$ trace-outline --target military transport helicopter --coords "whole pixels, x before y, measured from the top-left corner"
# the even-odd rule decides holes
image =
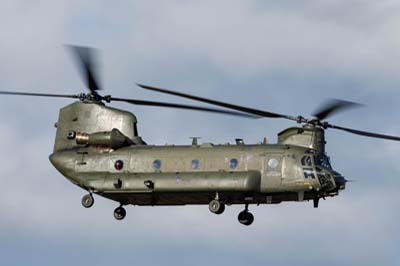
[[[56,169],[70,181],[88,192],[82,199],[82,205],[89,209],[94,203],[94,193],[120,203],[114,211],[114,217],[120,221],[126,216],[125,205],[148,205],[152,206],[167,205],[208,204],[211,212],[217,214],[223,213],[226,205],[242,204],[246,207],[238,216],[239,222],[245,225],[251,225],[255,218],[249,211],[249,204],[275,204],[287,201],[304,201],[312,200],[316,209],[321,198],[337,196],[345,188],[347,180],[333,168],[325,151],[325,138],[324,131],[329,128],[336,129],[363,136],[400,141],[400,137],[379,134],[333,125],[324,120],[339,110],[355,107],[355,103],[337,100],[331,102],[320,109],[310,118],[280,114],[241,106],[149,86],[138,84],[141,88],[186,98],[234,110],[235,111],[180,104],[103,96],[99,94],[100,86],[95,74],[93,51],[86,47],[70,46],[82,71],[89,92],[75,95],[17,92],[0,92],[0,94],[67,98],[78,99],[78,101],[61,108],[56,126],[57,130],[53,152],[49,159]],[[247,145],[238,139],[235,145],[214,145],[210,143],[199,144],[194,137],[192,145],[182,146],[171,145],[159,146],[146,144],[138,133],[136,117],[133,113],[106,106],[111,101],[125,102],[130,104],[196,110],[252,118],[282,118],[294,121],[300,126],[287,128],[278,134],[278,143],[270,144],[265,141],[259,144]]]

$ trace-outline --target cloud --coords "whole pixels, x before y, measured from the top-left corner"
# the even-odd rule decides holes
[[[183,100],[144,91],[134,87],[135,82],[144,82],[245,105],[293,115],[310,113],[323,99],[331,97],[360,101],[370,106],[333,117],[332,121],[341,125],[387,133],[397,134],[398,93],[399,39],[397,32],[399,5],[396,1],[323,1],[284,2],[256,1],[244,2],[218,1],[187,2],[175,1],[112,3],[102,1],[95,3],[41,1],[31,4],[24,1],[6,1],[0,10],[2,39],[0,54],[0,84],[2,90],[14,90],[62,93],[76,93],[84,90],[74,65],[62,45],[66,43],[96,46],[103,50],[101,70],[106,92],[118,96],[179,102]],[[335,168],[351,179],[356,179],[340,197],[321,202],[321,207],[315,211],[309,203],[294,203],[251,208],[257,218],[255,224],[248,228],[240,225],[235,218],[243,206],[232,206],[221,216],[211,215],[205,206],[167,207],[129,207],[127,219],[118,224],[111,216],[117,204],[98,197],[92,209],[83,209],[79,204],[84,191],[72,185],[53,169],[47,159],[52,148],[58,109],[70,101],[63,100],[4,97],[0,99],[1,178],[3,190],[0,196],[0,234],[4,246],[0,252],[4,261],[37,264],[70,264],[78,260],[99,265],[127,261],[158,265],[165,262],[199,264],[212,263],[237,265],[244,263],[258,265],[319,264],[332,265],[377,264],[394,265],[399,262],[397,253],[400,237],[396,222],[399,218],[398,212],[397,143],[361,138],[329,130],[327,147]],[[140,132],[149,143],[189,143],[189,136],[203,136],[202,141],[232,142],[235,137],[244,137],[247,143],[259,142],[265,134],[273,143],[279,130],[294,124],[272,119],[250,120],[190,112],[114,104],[135,113],[139,119]]]

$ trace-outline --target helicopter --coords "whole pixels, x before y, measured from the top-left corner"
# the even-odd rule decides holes
[[[59,94],[1,91],[1,95],[33,96],[76,99],[76,101],[60,109],[58,120],[55,125],[56,133],[53,152],[49,157],[51,163],[64,177],[87,192],[81,199],[82,207],[89,208],[94,205],[94,195],[101,196],[119,203],[113,213],[114,219],[121,220],[126,217],[125,205],[154,206],[207,205],[211,212],[218,215],[224,213],[225,207],[234,204],[244,205],[244,210],[238,214],[238,221],[244,225],[251,225],[254,221],[254,216],[249,210],[249,205],[272,204],[294,201],[312,201],[314,208],[318,208],[320,199],[338,196],[340,192],[346,188],[347,179],[332,167],[330,160],[325,150],[325,129],[335,129],[362,136],[400,141],[400,137],[380,134],[331,124],[325,120],[337,112],[359,106],[357,103],[340,100],[333,100],[323,106],[313,114],[311,118],[281,114],[242,106],[147,85],[137,84],[143,89],[184,98],[216,106],[220,108],[122,98],[98,94],[101,89],[96,72],[93,48],[74,46],[69,46],[77,62],[89,93],[71,94]],[[225,144],[199,143],[197,138],[193,138],[191,145],[148,145],[139,134],[137,126],[137,118],[133,113],[108,106],[109,102],[123,102],[136,105],[193,110],[242,117],[251,119],[266,118],[279,118],[294,121],[297,125],[279,132],[277,143],[270,143],[266,140],[257,144],[245,144],[242,139],[237,139],[235,144]]]

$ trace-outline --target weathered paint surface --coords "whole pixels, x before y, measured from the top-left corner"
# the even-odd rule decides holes
[[[85,189],[125,204],[156,205],[197,204],[205,204],[217,196],[225,203],[232,204],[248,202],[253,203],[277,203],[284,201],[311,199],[322,196],[334,195],[333,191],[336,187],[333,177],[334,173],[329,169],[317,164],[314,160],[316,154],[324,150],[324,138],[322,133],[307,128],[298,134],[306,134],[296,137],[297,128],[292,128],[280,134],[280,144],[238,145],[214,145],[206,143],[200,145],[172,146],[130,145],[115,150],[103,145],[77,145],[71,133],[83,132],[89,134],[117,129],[128,138],[133,139],[138,138],[136,127],[136,119],[133,114],[94,103],[75,103],[62,109],[59,117],[55,151],[50,158],[54,166],[68,179]],[[123,167],[116,167],[116,162]],[[301,141],[298,145],[294,145],[297,141]]]

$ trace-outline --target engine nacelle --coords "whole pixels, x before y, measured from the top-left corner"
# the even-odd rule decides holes
[[[113,149],[118,149],[123,147],[132,145],[133,144],[132,140],[127,137],[118,130],[114,128],[110,131],[101,132],[97,132],[90,134],[84,132],[80,132],[76,133],[75,140],[76,140],[76,144],[80,145],[99,146],[105,146],[109,147]]]

